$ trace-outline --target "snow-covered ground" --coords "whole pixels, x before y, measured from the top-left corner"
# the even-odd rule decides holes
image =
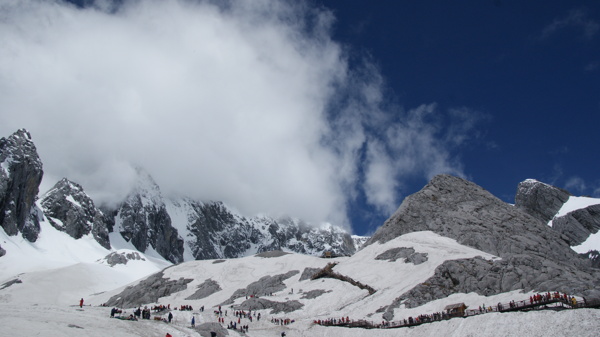
[[[46,221],[42,221],[40,234],[36,242],[30,242],[19,235],[10,237],[0,228],[0,244],[7,254],[0,258],[0,288],[7,282],[18,278],[27,287],[12,286],[5,291],[0,291],[0,302],[35,303],[40,302],[58,304],[75,304],[78,300],[76,296],[112,290],[168,267],[171,263],[160,258],[156,258],[138,253],[143,259],[127,261],[128,263],[109,266],[104,258],[112,252],[124,254],[138,252],[123,241],[121,249],[108,250],[98,244],[91,234],[75,240],[67,234],[57,230]]]
[[[0,259],[0,289],[8,281],[16,279],[20,281],[0,290],[0,323],[2,335],[21,336],[163,336],[168,332],[173,336],[199,336],[190,326],[191,317],[195,317],[196,325],[217,320],[214,310],[234,293],[265,276],[272,276],[298,270],[297,274],[284,281],[286,288],[263,298],[277,302],[297,301],[305,305],[301,309],[287,313],[270,314],[270,309],[260,310],[261,321],[242,319],[239,323],[251,327],[246,336],[280,336],[284,330],[288,336],[557,336],[596,336],[600,328],[600,310],[586,309],[521,313],[494,313],[427,324],[412,328],[363,330],[359,328],[324,327],[312,323],[317,319],[346,317],[381,322],[381,314],[376,311],[392,302],[394,298],[430,277],[437,266],[447,260],[479,256],[491,260],[497,257],[459,244],[455,241],[430,232],[411,233],[382,244],[374,243],[351,257],[325,259],[292,253],[276,257],[248,256],[240,259],[192,261],[164,269],[164,277],[171,279],[192,278],[186,289],[161,298],[155,304],[169,305],[173,308],[186,304],[194,307],[194,311],[172,311],[175,320],[171,324],[152,320],[128,321],[109,318],[111,308],[100,306],[112,296],[121,292],[127,284],[138,284],[135,280],[169,265],[142,254],[143,260],[131,260],[125,265],[108,266],[102,258],[110,252],[101,247],[91,238],[63,241],[65,235],[44,223],[42,234],[36,243],[21,242],[19,237],[8,237],[0,230],[2,244],[8,254]],[[472,308],[485,304],[527,299],[530,295],[516,291],[488,297],[473,294],[456,294],[412,309],[399,308],[394,311],[395,319],[442,311],[447,304],[462,302]],[[334,271],[369,285],[378,291],[372,295],[348,283],[333,279],[299,280],[304,268],[321,268],[330,262],[338,262]],[[418,265],[397,261],[374,260],[376,256],[391,248],[411,247],[418,253],[427,253],[428,260]],[[186,300],[207,278],[216,281],[222,290],[200,300]],[[291,318],[295,323],[283,326],[271,323],[271,318]],[[324,290],[323,294],[313,299],[302,298],[311,290]],[[222,308],[227,311],[226,324],[233,320],[231,306],[227,305]],[[83,309],[78,306],[80,297],[85,300]],[[243,336],[232,330],[228,330],[230,336]],[[243,297],[235,300],[234,306],[245,301]],[[126,316],[132,313],[133,308],[124,308]],[[65,246],[55,251],[57,241]],[[202,306],[206,307],[204,313],[197,310]]]
[[[548,311],[525,313],[494,313],[462,319],[461,318],[428,324],[411,328],[366,330],[354,328],[324,327],[302,322],[293,323],[287,326],[276,326],[266,320],[250,323],[250,329],[246,336],[264,336],[279,337],[284,330],[289,337],[349,337],[372,336],[382,337],[453,336],[459,337],[472,336],[482,337],[491,336],[519,336],[523,337],[536,336],[557,337],[570,336],[587,337],[598,336],[600,316],[600,310],[592,309],[579,309],[559,312]],[[127,321],[109,318],[110,308],[84,306],[83,310],[78,307],[42,304],[36,305],[7,305],[0,302],[0,319],[3,335],[14,336],[79,337],[83,336],[96,337],[119,337],[152,336],[162,337],[169,333],[175,337],[200,336],[197,332],[189,327],[190,323],[188,319],[193,314],[199,322],[214,320],[209,312],[200,313],[176,312],[173,323],[169,324],[151,320]],[[229,330],[229,336],[243,336],[236,332]]]

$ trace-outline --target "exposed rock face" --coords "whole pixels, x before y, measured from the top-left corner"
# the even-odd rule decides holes
[[[106,303],[107,306],[115,306],[123,308],[130,308],[149,303],[156,303],[160,297],[168,296],[174,293],[187,289],[187,284],[193,281],[192,279],[187,279],[181,278],[177,280],[173,280],[165,278],[163,272],[158,272],[143,280],[137,284],[126,288],[120,293],[110,298]]]
[[[0,290],[6,289],[7,288],[15,284],[18,284],[23,283],[20,279],[16,278],[18,279],[13,279],[9,281],[6,282],[0,286]]]
[[[588,285],[596,283],[593,274],[583,272],[575,268],[565,267],[548,260],[543,260],[526,256],[518,256],[510,260],[490,261],[478,257],[469,259],[446,261],[436,269],[434,276],[397,299],[392,304],[388,310],[403,304],[409,307],[415,307],[436,299],[443,298],[455,293],[464,293],[475,292],[481,295],[488,296],[503,292],[516,290],[531,291],[558,291],[569,293],[585,294],[592,297],[597,297],[600,293],[596,290],[588,289]]]
[[[592,234],[597,233],[600,229],[600,204],[597,204],[573,211],[563,216],[555,218],[552,222],[552,228],[558,232],[565,235],[568,239],[569,244],[572,246],[576,246],[582,243]]]
[[[273,251],[267,251],[259,253],[254,256],[258,257],[269,258],[274,258],[284,256],[290,254],[290,253],[279,250],[275,250]]]
[[[209,323],[205,323],[198,325],[194,328],[199,335],[203,337],[210,337],[214,336],[210,333],[216,333],[216,337],[220,337],[229,336],[229,332],[220,324],[215,322],[207,322]]]
[[[416,253],[414,248],[408,247],[400,247],[391,249],[379,255],[374,259],[379,260],[387,260],[391,262],[394,262],[399,259],[404,259],[404,263],[412,263],[416,265],[420,264],[428,260],[427,253]]]
[[[125,240],[130,241],[140,252],[145,252],[150,246],[166,259],[174,263],[179,263],[183,261],[183,240],[179,237],[178,232],[171,224],[171,219],[167,211],[158,186],[150,176],[144,172],[138,171],[139,180],[133,191],[121,205],[118,210],[115,222],[118,226],[118,230]]]
[[[284,274],[280,274],[272,276],[266,276],[261,278],[257,281],[250,284],[244,289],[240,289],[236,290],[232,296],[226,301],[221,305],[226,305],[231,304],[238,298],[246,296],[261,296],[268,295],[275,292],[280,291],[285,289],[285,285],[283,281],[299,273],[296,269],[288,272]]]
[[[308,280],[312,279],[312,277],[316,274],[322,270],[319,268],[312,268],[308,267],[306,268],[305,268],[300,277],[299,281]]]
[[[315,289],[307,292],[302,295],[301,299],[313,299],[318,297],[325,293],[330,292],[331,292],[331,290],[327,291],[320,289]]]
[[[566,263],[572,263],[579,260],[561,236],[544,223],[515,207],[505,203],[475,184],[463,179],[447,175],[437,175],[422,190],[406,198],[396,212],[376,232],[366,245],[376,242],[386,242],[401,235],[418,231],[431,231],[456,240],[460,243],[503,258],[509,258],[516,254],[529,254]]]
[[[198,288],[196,292],[190,296],[187,297],[186,300],[196,300],[205,298],[217,292],[222,290],[219,284],[215,281],[211,279],[207,279],[207,280],[198,286]]]
[[[546,223],[553,219],[564,203],[568,200],[571,195],[568,191],[558,188],[532,179],[528,179],[518,184],[515,200],[515,206],[527,213]]]
[[[118,264],[121,264],[126,265],[129,261],[134,260],[138,260],[145,261],[145,259],[141,257],[139,253],[137,252],[120,252],[122,253],[116,252],[112,252],[104,258],[106,261],[106,263],[113,267]]]
[[[75,239],[79,239],[85,235],[92,233],[95,240],[106,249],[110,249],[110,245],[105,215],[94,205],[92,200],[84,191],[80,185],[63,178],[50,190],[42,197],[41,204],[43,211],[51,225],[57,229],[65,232]]]
[[[197,260],[206,259],[235,258],[251,254],[285,249],[303,254],[320,255],[325,251],[331,251],[338,255],[352,255],[356,250],[354,242],[349,234],[340,228],[332,226],[317,228],[297,219],[285,218],[274,219],[266,216],[252,217],[245,217],[233,212],[221,202],[201,202],[188,200],[173,202],[172,208],[187,209],[188,228],[190,235],[186,240],[192,255]]]
[[[6,253],[6,252],[0,245],[0,257],[4,256]]]
[[[581,255],[585,258],[590,260],[593,268],[599,268],[600,270],[600,252],[596,250],[592,250],[587,253],[581,254],[579,255]]]
[[[568,191],[531,179],[520,182],[515,199],[515,206],[525,212],[551,225],[554,230],[563,235],[563,239],[567,241],[570,246],[576,246],[586,241],[589,236],[596,233],[600,230],[600,205],[594,205],[573,211],[565,215],[558,217],[555,216],[561,208],[568,200],[572,196]]]
[[[40,229],[37,209],[35,202],[43,175],[42,164],[28,130],[20,129],[9,137],[0,139],[0,224],[7,234],[13,236],[21,232],[23,237],[32,242],[36,242]]]
[[[244,310],[255,310],[272,309],[270,314],[276,314],[281,312],[288,313],[300,309],[305,305],[296,300],[284,302],[277,302],[268,300],[263,298],[258,298],[254,297],[246,300],[241,304],[235,307],[235,309]]]
[[[431,231],[456,240],[460,243],[500,257],[503,261],[494,263],[478,259],[469,259],[462,262],[448,261],[438,268],[436,275],[426,282],[427,286],[420,286],[400,296],[388,310],[386,317],[394,316],[390,309],[401,302],[412,305],[433,299],[444,297],[455,292],[475,292],[485,295],[495,294],[514,289],[545,291],[557,290],[594,297],[600,297],[598,276],[583,259],[579,258],[562,236],[541,220],[503,202],[472,182],[447,175],[438,175],[420,191],[406,198],[395,214],[381,226],[366,245],[375,242],[386,242],[401,235],[418,231]]]

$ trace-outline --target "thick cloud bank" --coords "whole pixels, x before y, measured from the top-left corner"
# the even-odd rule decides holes
[[[166,193],[181,194],[204,200],[222,200],[245,213],[289,214],[313,221],[328,221],[347,226],[347,204],[361,192],[374,208],[386,213],[397,207],[404,177],[417,175],[428,177],[443,171],[463,175],[462,165],[451,154],[468,130],[473,115],[463,111],[460,118],[440,119],[434,103],[406,111],[398,108],[385,112],[384,81],[377,69],[365,61],[355,66],[349,63],[351,49],[331,39],[335,17],[325,9],[289,1],[253,0],[223,3],[177,0],[124,1],[120,6],[101,1],[82,9],[61,1],[8,0],[0,4],[0,134],[5,137],[21,127],[30,130],[45,166],[44,189],[64,176],[83,185],[96,201],[116,200],[128,192],[138,166],[148,171]]]

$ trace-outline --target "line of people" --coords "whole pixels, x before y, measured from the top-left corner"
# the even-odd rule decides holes
[[[291,324],[295,322],[295,320],[288,318],[272,318],[270,322],[276,325],[287,325]]]
[[[503,311],[508,308],[518,310],[524,307],[531,308],[531,306],[549,304],[559,301],[568,304],[574,308],[578,307],[577,299],[573,296],[557,292],[548,292],[544,294],[535,294],[530,297],[528,302],[524,300],[517,302],[513,300],[505,304],[500,303],[496,306],[487,306],[484,304],[477,309],[473,310],[467,310],[458,314],[446,312],[437,312],[430,314],[425,314],[414,317],[410,317],[395,322],[383,321],[379,324],[367,321],[357,321],[353,322],[352,326],[367,328],[395,328],[415,325],[437,321],[446,320],[455,317],[463,317],[497,311]],[[350,321],[348,317],[344,318],[337,318],[321,319],[313,321],[314,324],[326,326],[349,326]],[[587,305],[586,299],[582,297],[583,305],[578,306],[583,306]]]

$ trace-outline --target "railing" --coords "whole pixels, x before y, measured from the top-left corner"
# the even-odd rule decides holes
[[[559,309],[600,308],[600,299],[587,300],[584,298],[578,300],[573,297],[556,292],[554,293],[547,293],[543,295],[537,294],[525,300],[515,301],[511,301],[507,303],[499,303],[493,306],[481,306],[477,309],[473,309],[465,310],[464,313],[454,313],[438,312],[431,314],[426,314],[408,318],[400,321],[375,323],[371,321],[362,320],[341,322],[336,320],[334,324],[332,319],[320,321],[314,323],[325,326],[329,326],[355,328],[355,327],[368,329],[379,328],[393,328],[410,327],[440,321],[448,320],[454,318],[464,318],[494,312],[504,312]]]

